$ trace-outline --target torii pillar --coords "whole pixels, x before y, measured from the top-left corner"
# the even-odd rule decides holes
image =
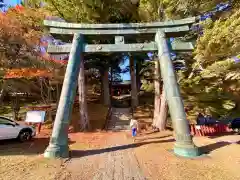
[[[66,70],[65,76],[61,93],[59,104],[57,109],[57,113],[55,119],[52,135],[50,139],[49,145],[45,151],[44,153],[44,157],[50,158],[54,158],[59,157],[65,158],[69,157],[68,134],[69,123],[69,119],[71,116],[74,99],[76,93],[77,83],[77,79],[79,74],[80,66],[80,62],[84,59],[80,59],[84,56],[82,56],[83,50],[83,35],[79,34],[75,34],[73,40],[73,45],[71,49],[69,60]]]
[[[155,40],[158,47],[158,55],[160,63],[161,75],[163,79],[164,86],[171,116],[174,128],[174,132],[176,141],[174,148],[174,153],[181,156],[188,157],[195,157],[201,155],[198,149],[193,142],[191,134],[190,135],[189,125],[184,108],[184,107],[180,93],[179,86],[177,82],[173,65],[170,55],[169,49],[165,33],[160,30],[156,34]]]

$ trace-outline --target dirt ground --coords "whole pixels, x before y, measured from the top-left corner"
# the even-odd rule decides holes
[[[19,143],[15,141],[8,141],[0,142],[0,180],[72,180],[125,180],[139,179],[162,180],[189,180],[187,179],[201,180],[205,179],[210,180],[235,180],[240,179],[240,144],[240,136],[226,136],[210,138],[200,137],[194,138],[194,142],[208,154],[195,159],[188,159],[175,156],[172,151],[174,140],[170,131],[159,133],[146,132],[139,136],[134,143],[128,132],[104,132],[82,133],[69,134],[69,141],[71,152],[71,158],[67,159],[50,160],[43,158],[42,154],[48,144],[50,132],[45,130],[32,141],[25,143]]]

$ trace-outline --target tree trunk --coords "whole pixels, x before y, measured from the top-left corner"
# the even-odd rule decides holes
[[[140,87],[141,89],[140,85],[141,87],[140,83],[141,85],[140,72],[141,68],[140,70],[141,66],[140,68],[141,64],[140,66],[141,62],[138,60],[136,63],[136,77],[137,91],[140,92]]]
[[[3,88],[0,92],[0,105],[2,105],[4,97],[4,92],[5,92]]]
[[[52,86],[49,79],[48,80],[48,85],[47,89],[48,93],[48,101],[51,105],[52,101]]]
[[[157,59],[155,62],[155,69],[154,69],[155,71],[154,76],[155,74],[154,83],[155,94],[154,105],[154,113],[153,122],[152,126],[155,127],[156,127],[157,120],[159,119],[160,113],[160,85],[161,81],[160,83],[160,69],[159,62]]]
[[[2,105],[4,101],[4,97],[6,96],[7,92],[5,88],[5,82],[3,82],[2,88],[0,92],[0,105]]]
[[[89,129],[90,129],[90,124],[88,116],[86,94],[85,82],[84,71],[84,61],[81,61],[80,68],[80,70],[78,78],[78,83],[79,99],[80,117],[80,121],[81,131],[85,131]]]
[[[131,82],[131,91],[132,103],[132,107],[134,108],[138,106],[138,94],[136,81],[136,77],[134,63],[134,59],[132,55],[130,55],[129,58],[130,64],[129,62],[130,66]]]
[[[59,103],[60,97],[60,93],[61,93],[59,89],[59,84],[60,83],[56,84],[56,102],[57,108]]]
[[[161,100],[160,110],[160,114],[157,120],[156,127],[161,131],[162,131],[166,130],[166,126],[168,114],[168,106],[166,98],[166,93],[163,87],[162,92],[161,98],[160,102]]]
[[[110,102],[112,106],[112,102],[113,96],[114,95],[113,92],[114,94],[113,87],[113,68],[111,65],[110,77],[111,75],[110,79],[110,83],[111,81],[110,86],[110,91],[111,95],[110,96],[110,100],[111,102]]]
[[[20,104],[18,95],[14,96],[16,97],[11,97],[15,99],[12,100],[12,105],[13,115],[13,119],[16,121],[20,120],[19,119]]]
[[[109,85],[108,70],[108,68],[104,73],[102,83],[103,81],[103,86],[104,100],[104,105],[109,106],[110,104],[110,100]]]
[[[24,5],[27,7],[28,7],[28,0],[23,0]]]
[[[101,79],[99,80],[101,80],[100,93],[100,99],[101,103],[104,103],[104,84],[103,86],[104,82],[103,80],[104,78],[104,74],[103,73],[99,74],[101,75]]]

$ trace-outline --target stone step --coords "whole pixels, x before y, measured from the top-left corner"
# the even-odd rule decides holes
[[[110,121],[109,124],[123,125],[129,125],[130,123],[130,121]]]
[[[131,115],[131,109],[129,108],[114,108],[112,111],[111,119],[108,123],[108,129],[111,130],[118,130],[116,131],[123,130],[128,130],[129,128],[130,120],[132,116]]]
[[[112,115],[111,118],[111,120],[114,120],[119,121],[117,120],[122,121],[127,121],[131,119],[131,116],[125,115],[119,115],[121,116],[117,115]]]
[[[129,130],[129,126],[127,125],[119,125],[117,126],[109,126],[108,129],[111,130]]]
[[[115,128],[116,127],[120,128],[121,127],[125,129],[127,128],[128,130],[130,128],[129,125],[110,125],[107,127],[111,128]]]

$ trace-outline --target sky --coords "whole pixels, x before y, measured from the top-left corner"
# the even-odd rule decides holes
[[[123,81],[126,80],[130,80],[130,72],[126,72],[128,73],[121,73],[121,77]],[[124,61],[124,63],[120,64],[121,69],[125,69],[128,65],[129,67],[129,61],[127,60],[128,61]]]
[[[17,4],[20,4],[21,2],[21,0],[4,0],[4,3],[8,5],[13,6]]]

